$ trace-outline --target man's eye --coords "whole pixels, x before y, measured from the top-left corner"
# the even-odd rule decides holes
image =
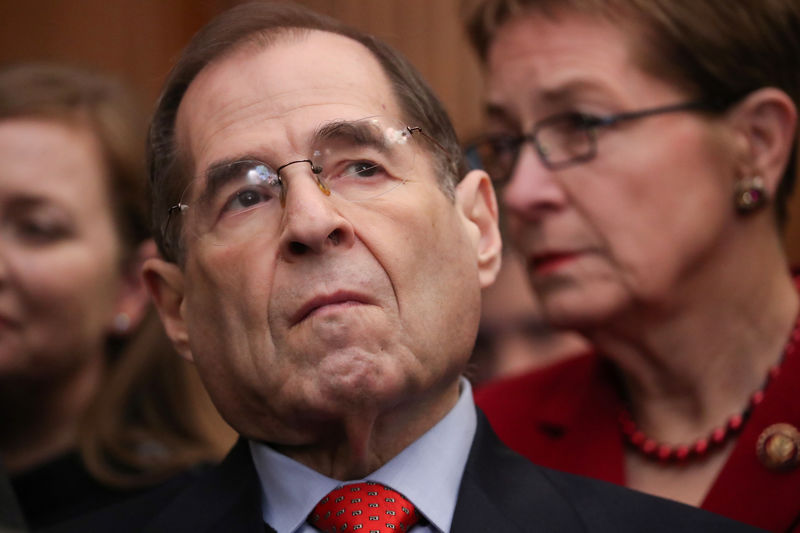
[[[385,172],[381,165],[372,161],[356,161],[346,166],[341,176],[353,176],[363,178],[369,178]]]
[[[274,196],[267,191],[259,188],[252,188],[238,191],[224,204],[223,212],[237,212],[253,208],[270,201]]]
[[[260,199],[260,195],[255,191],[244,191],[236,195],[238,196],[235,198],[242,207],[250,207],[258,203]]]

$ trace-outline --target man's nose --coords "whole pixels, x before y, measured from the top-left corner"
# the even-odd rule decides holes
[[[286,168],[281,174],[284,188],[284,207],[282,216],[280,242],[281,252],[287,260],[311,253],[322,253],[329,249],[348,247],[352,245],[355,239],[354,229],[349,221],[337,210],[337,203],[318,186],[317,176],[313,174],[309,165],[296,165],[295,168]]]
[[[563,207],[567,201],[567,196],[565,191],[554,172],[546,167],[534,148],[529,142],[521,147],[519,155],[511,174],[510,179],[503,190],[502,198],[509,211],[518,217],[528,220],[536,220],[548,212],[557,210]]]

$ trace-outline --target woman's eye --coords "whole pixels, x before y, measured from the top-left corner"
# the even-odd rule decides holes
[[[603,119],[596,115],[588,113],[575,113],[575,117],[574,120],[576,129],[586,130],[590,130],[598,127],[603,124]]]
[[[519,143],[520,136],[502,135],[494,136],[490,141],[491,147],[494,152],[500,154],[513,153],[518,149],[520,142]]]
[[[564,115],[564,118],[562,122],[562,126],[566,129],[568,128],[578,130],[585,128],[587,124],[591,121],[590,115],[583,114],[578,112],[573,112]]]
[[[56,241],[68,235],[69,233],[68,229],[62,225],[28,220],[30,221],[20,221],[16,226],[16,233],[21,240],[33,243],[42,244]]]

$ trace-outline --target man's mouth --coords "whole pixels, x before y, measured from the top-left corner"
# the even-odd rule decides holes
[[[292,317],[291,322],[293,325],[299,323],[312,316],[331,310],[331,311],[350,306],[365,305],[372,305],[371,300],[364,295],[349,291],[338,291],[330,294],[315,296],[302,305]]]

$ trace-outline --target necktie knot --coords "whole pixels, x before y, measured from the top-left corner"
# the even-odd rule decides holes
[[[399,493],[378,483],[368,481],[341,486],[332,491],[319,502],[308,517],[308,522],[317,529],[326,533],[339,533],[359,530],[365,533],[388,533],[407,532],[418,520],[418,515],[413,505]]]

